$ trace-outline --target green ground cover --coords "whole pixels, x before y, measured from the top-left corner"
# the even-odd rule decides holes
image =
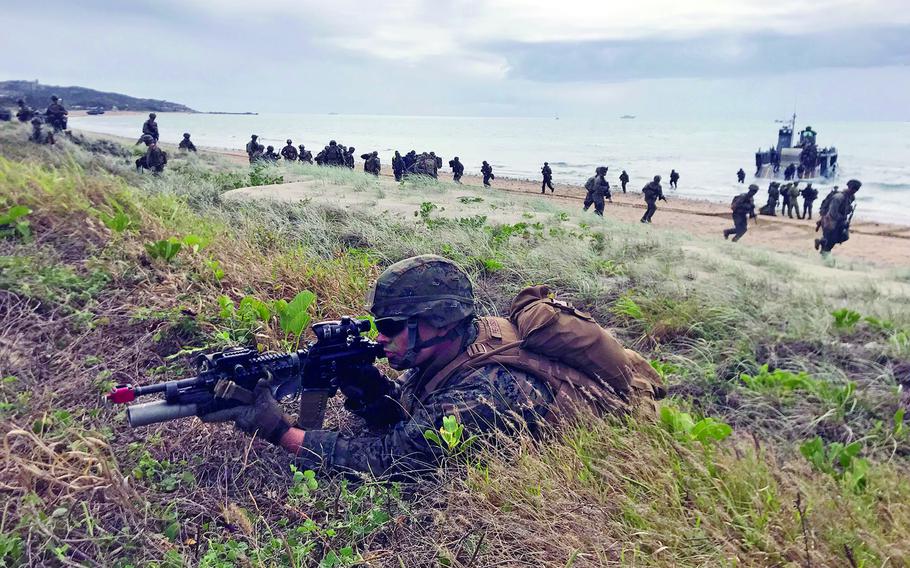
[[[905,566],[910,564],[910,490],[905,385],[910,382],[910,309],[905,272],[795,257],[588,217],[513,196],[491,198],[489,215],[441,216],[433,197],[460,192],[459,186],[422,179],[400,190],[427,194],[411,218],[345,210],[318,203],[243,202],[224,198],[225,190],[301,178],[343,191],[374,191],[377,201],[395,199],[394,190],[359,172],[303,166],[266,168],[253,172],[210,155],[179,157],[172,148],[169,169],[159,178],[136,174],[127,156],[64,140],[54,148],[22,144],[27,132],[16,125],[0,124],[0,496],[0,566],[684,566]],[[295,469],[283,452],[220,427],[187,420],[131,431],[121,410],[104,406],[101,395],[117,382],[149,383],[186,375],[193,352],[241,341],[280,351],[298,341],[287,309],[302,290],[315,298],[301,308],[314,320],[365,313],[364,296],[371,281],[391,262],[417,253],[439,253],[462,263],[474,279],[482,313],[504,314],[513,295],[527,283],[548,283],[646,355],[670,386],[671,395],[657,424],[588,418],[538,443],[524,437],[497,439],[475,452],[456,451],[435,478],[408,485],[367,478],[353,482]],[[496,221],[497,199],[526,214],[517,224]],[[359,425],[334,407],[330,426],[355,432]]]

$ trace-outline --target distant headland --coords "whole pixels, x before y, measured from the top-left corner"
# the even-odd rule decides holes
[[[185,105],[164,100],[138,98],[117,93],[105,92],[78,86],[57,86],[41,84],[38,80],[32,81],[12,80],[14,81],[0,81],[0,107],[15,107],[17,99],[24,99],[27,104],[35,108],[42,108],[46,106],[51,95],[56,95],[62,98],[65,106],[72,110],[83,110],[98,109],[106,111],[131,111],[196,113],[200,112]],[[233,114],[256,115],[252,112],[224,112],[214,111],[206,114]]]

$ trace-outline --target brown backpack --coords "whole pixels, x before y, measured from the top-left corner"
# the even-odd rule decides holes
[[[483,317],[480,321],[478,337],[465,351],[437,373],[424,386],[422,400],[442,385],[458,371],[464,368],[478,368],[491,364],[501,364],[524,371],[547,381],[556,397],[557,410],[570,412],[581,402],[604,411],[627,411],[632,407],[642,408],[649,413],[656,413],[656,400],[666,397],[666,391],[658,374],[641,355],[625,348],[607,331],[599,326],[589,314],[576,309],[570,304],[551,298],[549,287],[535,286],[523,289],[513,301],[509,318]]]

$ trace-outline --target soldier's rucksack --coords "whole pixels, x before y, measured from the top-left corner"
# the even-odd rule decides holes
[[[480,319],[478,338],[466,350],[430,379],[423,388],[424,398],[441,386],[459,370],[494,364],[506,365],[546,380],[556,399],[556,407],[559,412],[570,413],[582,404],[609,411],[627,411],[638,408],[652,415],[656,413],[656,401],[667,395],[659,375],[641,355],[624,347],[606,330],[600,327],[590,315],[575,308],[571,304],[551,298],[548,286],[534,286],[523,289],[512,302],[509,318],[485,317]]]
[[[822,217],[827,214],[830,206],[830,203],[833,197],[838,191],[833,189],[829,193],[823,200],[819,208],[819,213]]]
[[[595,182],[596,181],[595,177],[591,177],[586,181],[584,186],[587,191],[589,192],[593,191]]]

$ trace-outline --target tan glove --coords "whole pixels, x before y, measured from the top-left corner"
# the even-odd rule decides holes
[[[271,393],[271,378],[260,380],[252,392],[239,386],[232,381],[223,379],[217,383],[214,390],[216,398],[242,403],[237,406],[199,416],[202,421],[208,423],[233,421],[236,428],[248,434],[254,434],[258,431],[259,436],[278,446],[282,437],[291,427],[293,420],[283,412]]]

